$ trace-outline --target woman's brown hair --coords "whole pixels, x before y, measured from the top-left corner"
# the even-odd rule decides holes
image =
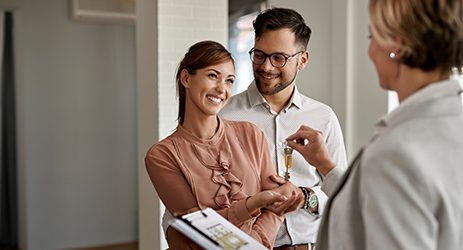
[[[234,63],[234,61],[231,54],[224,46],[217,42],[211,41],[201,41],[191,46],[180,63],[178,67],[176,75],[177,91],[178,96],[179,100],[179,105],[178,120],[180,124],[183,124],[185,116],[185,112],[186,96],[185,88],[181,82],[181,78],[180,80],[182,70],[187,70],[189,74],[195,74],[197,70],[205,68],[209,66],[219,64],[224,62],[231,61]]]

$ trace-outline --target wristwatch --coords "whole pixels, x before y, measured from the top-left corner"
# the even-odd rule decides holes
[[[318,203],[318,198],[314,191],[309,188],[304,187],[300,187],[301,191],[302,190],[305,197],[305,202],[302,208],[307,210],[308,211],[313,214],[318,214],[318,207],[319,201]]]
[[[306,201],[308,208],[307,208],[310,212],[314,213],[317,213],[318,215],[318,207],[319,201],[318,203],[318,198],[314,191],[310,189],[309,192],[309,196],[307,202]]]

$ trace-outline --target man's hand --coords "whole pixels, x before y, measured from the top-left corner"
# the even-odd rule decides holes
[[[190,250],[201,250],[202,248],[179,232],[172,227],[171,226],[167,228],[166,236],[169,247],[170,250],[185,250],[183,249]]]
[[[266,207],[269,210],[276,214],[281,216],[289,212],[294,211],[302,207],[305,201],[305,198],[301,190],[290,182],[279,176],[274,175],[270,176],[271,180],[280,185],[281,186],[272,190],[277,192],[287,197],[286,201],[271,205]]]
[[[258,209],[265,208],[278,204],[287,200],[289,199],[284,195],[283,195],[276,191],[272,190],[266,190],[257,193],[252,196],[249,197],[246,201],[246,208],[247,206],[249,212],[252,214],[257,213]]]
[[[322,133],[307,126],[302,125],[295,133],[291,135],[286,139],[289,146],[300,153],[310,165],[314,166],[319,172],[325,176],[336,166],[331,159],[327,150]]]

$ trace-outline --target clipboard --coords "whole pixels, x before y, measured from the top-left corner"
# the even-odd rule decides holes
[[[181,216],[178,216],[169,222],[169,225],[174,227],[178,231],[205,249],[218,250],[234,250],[238,249],[243,250],[264,250],[268,249],[250,236],[228,221],[219,214],[209,207],[208,209],[201,210]]]

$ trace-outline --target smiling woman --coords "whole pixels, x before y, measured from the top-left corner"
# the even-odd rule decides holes
[[[187,105],[188,102],[197,100],[195,94],[202,94],[201,89],[209,93],[209,97],[216,95],[218,99],[222,100],[219,107],[221,109],[228,99],[231,94],[231,88],[234,82],[235,76],[234,61],[229,52],[220,44],[213,42],[206,41],[195,44],[191,47],[180,64],[176,75],[177,83],[177,88],[179,100],[179,111],[178,120],[182,125],[185,120],[185,115],[186,111],[195,112],[196,108],[201,109],[201,105]],[[215,116],[211,118],[215,121]],[[211,114],[216,116],[217,113]],[[212,117],[205,117],[206,119]],[[197,93],[199,90],[201,93]]]
[[[180,64],[176,75],[179,100],[179,123],[175,132],[149,149],[145,159],[147,171],[159,196],[171,214],[181,214],[211,207],[232,223],[268,247],[272,247],[278,229],[283,219],[282,215],[260,208],[269,208],[273,205],[294,201],[295,197],[280,194],[282,188],[288,183],[281,186],[270,177],[277,174],[272,163],[264,133],[248,122],[234,122],[220,119],[217,115],[227,102],[230,96],[235,77],[235,71],[232,56],[221,44],[211,41],[204,41],[191,46]],[[184,249],[188,245],[193,244],[181,236],[173,229],[165,229],[170,249]]]

